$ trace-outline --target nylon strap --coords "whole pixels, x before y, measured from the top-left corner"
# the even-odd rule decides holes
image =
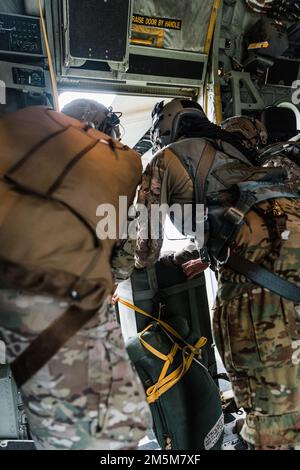
[[[32,378],[40,369],[46,365],[53,356],[86,324],[95,316],[98,310],[88,311],[84,311],[74,306],[68,309],[37,337],[30,345],[11,365],[11,369],[18,388],[20,388]]]
[[[232,255],[226,264],[230,268],[239,273],[245,275],[248,279],[257,284],[284,298],[292,301],[296,304],[300,304],[300,287],[282,278],[263,267],[237,255]]]
[[[185,344],[184,349],[176,343],[172,346],[170,353],[166,356],[144,340],[143,335],[153,327],[153,323],[147,326],[139,335],[140,342],[149,352],[164,362],[163,367],[157,382],[146,390],[148,404],[154,404],[160,397],[178,383],[189,370],[196,355],[199,355],[200,349],[204,347],[207,342],[207,338],[201,337],[194,346],[189,344],[169,325],[161,320],[157,319],[144,311],[138,308],[121,298],[118,298],[118,302],[127,307],[153,320],[165,331],[169,332],[183,343]],[[176,355],[179,350],[182,350],[182,360],[178,368],[174,371],[167,375],[169,368],[173,362]]]
[[[130,309],[139,313],[144,316],[153,320],[166,330],[168,332],[183,343],[186,347],[192,351],[194,351],[195,347],[191,345],[182,338],[180,334],[178,334],[176,330],[168,324],[165,322],[151,315],[127,301],[120,297],[116,301]],[[200,339],[204,342],[203,346],[207,343],[207,339],[203,337]]]
[[[194,290],[196,289],[189,289],[188,292],[189,301],[190,305],[191,317],[192,330],[196,331],[201,332],[200,317],[199,315],[198,300],[197,296],[200,295]]]
[[[179,294],[204,285],[205,281],[203,277],[198,277],[198,278],[179,284],[173,286],[168,288],[153,290],[138,291],[134,293],[134,301],[152,300],[156,296],[161,294],[162,298],[167,298],[171,296]]]
[[[254,206],[257,201],[256,197],[250,192],[246,190],[246,192],[240,194],[240,198],[235,206],[229,208],[229,209],[224,216],[225,220],[220,231],[219,231],[217,239],[216,238],[212,244],[213,248],[213,253],[215,257],[218,261],[223,261],[221,259],[224,255],[224,249],[228,248],[233,240],[237,232],[241,226],[244,221],[246,216],[250,209]]]
[[[148,388],[146,392],[148,404],[154,404],[161,396],[177,384],[189,370],[193,362],[195,355],[200,353],[200,349],[206,344],[206,338],[200,338],[198,342],[193,347],[193,351],[188,351],[188,347],[181,348],[178,344],[174,343],[169,354],[165,355],[163,354],[143,339],[143,335],[155,325],[151,323],[139,336],[142,345],[156,357],[165,362],[159,377],[156,383]],[[176,370],[167,375],[169,369],[174,360],[180,348],[182,352],[182,361]]]
[[[205,204],[205,200],[207,181],[208,176],[215,160],[216,150],[210,142],[208,142],[201,156],[196,172],[195,182],[196,202],[198,204]]]

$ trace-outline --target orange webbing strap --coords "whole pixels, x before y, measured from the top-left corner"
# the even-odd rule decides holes
[[[165,322],[151,315],[127,301],[120,297],[118,297],[117,302],[142,315],[153,320],[161,326],[168,332],[172,334],[175,338],[179,339],[181,342],[185,344],[187,348],[191,350],[193,352],[195,349],[195,347],[186,342],[176,331],[176,330],[169,325]],[[202,347],[206,344],[207,340],[208,339],[203,337],[199,339],[204,341],[204,344],[200,347]],[[196,353],[199,353],[199,350],[197,350]]]
[[[119,298],[118,301],[123,305],[153,320],[160,325],[163,330],[167,331],[177,338],[186,345],[184,348],[180,347],[176,342],[172,347],[170,353],[166,355],[157,350],[143,339],[143,335],[153,327],[153,324],[148,325],[139,335],[141,343],[147,350],[164,362],[163,368],[156,384],[148,388],[146,392],[148,404],[151,404],[158,400],[160,396],[167,392],[171,388],[177,384],[189,370],[192,364],[194,357],[200,353],[200,349],[206,344],[207,339],[203,337],[200,338],[197,343],[193,346],[187,343],[171,326],[136,307],[123,299]],[[169,368],[173,362],[176,355],[180,349],[182,352],[182,361],[178,368],[167,376]]]
[[[146,392],[147,396],[147,400],[149,404],[152,404],[160,398],[165,393],[178,383],[190,369],[197,350],[199,354],[200,349],[205,343],[202,337],[196,344],[194,348],[194,352],[188,352],[188,348],[186,347],[182,349],[182,361],[177,369],[168,375],[166,374],[174,360],[175,356],[180,348],[177,344],[174,344],[169,354],[166,356],[154,348],[143,340],[141,341],[143,345],[157,357],[165,361],[163,368],[157,382],[152,386],[148,388]],[[149,325],[148,329],[154,325]],[[147,331],[145,331],[140,334],[142,335]]]
[[[53,96],[54,102],[54,108],[58,113],[59,109],[59,100],[58,95],[56,78],[54,69],[52,56],[48,38],[48,36],[46,24],[41,0],[37,0],[39,9],[42,28],[43,35],[45,43],[48,61],[51,81],[52,85]]]

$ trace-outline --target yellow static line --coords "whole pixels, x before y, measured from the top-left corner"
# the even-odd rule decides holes
[[[41,0],[38,0],[38,4],[39,8],[42,27],[43,33],[43,35],[45,42],[47,54],[49,64],[49,68],[52,86],[54,101],[54,109],[59,112],[59,104],[58,97],[57,84],[54,70],[52,57],[48,39],[46,24],[45,22]]]
[[[212,12],[209,25],[208,32],[204,48],[204,54],[209,54],[213,37],[216,21],[219,9],[221,5],[221,0],[214,0],[213,6],[212,8]]]

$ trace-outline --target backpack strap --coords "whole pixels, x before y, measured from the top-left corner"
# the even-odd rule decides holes
[[[206,194],[207,180],[212,167],[215,160],[216,150],[211,143],[212,142],[207,142],[207,143],[201,156],[196,172],[196,176],[194,182],[195,188],[196,204],[205,204]]]
[[[71,306],[57,319],[36,338],[30,345],[11,365],[11,369],[16,383],[19,389],[30,380],[40,369],[44,367],[55,354],[86,324],[95,316],[98,310],[84,311],[75,306]]]
[[[229,246],[234,239],[238,231],[243,223],[248,212],[257,203],[257,199],[255,195],[249,191],[241,193],[240,198],[236,204],[228,209],[224,216],[224,222],[220,231],[216,239],[211,240],[211,255],[213,255],[217,261],[222,263],[227,258]]]
[[[168,147],[180,161],[188,173],[193,183],[194,189],[193,201],[192,216],[193,231],[196,232],[196,216],[197,212],[196,208],[197,204],[205,204],[206,197],[207,181],[209,175],[213,166],[217,149],[215,146],[218,142],[213,142],[209,140],[202,139],[204,145],[200,155],[196,154],[197,160],[197,165],[195,159],[190,155],[181,154],[178,150],[177,146],[172,144]]]
[[[258,213],[257,205],[262,202],[268,201],[272,202],[271,210],[266,212],[262,211],[261,215],[264,219],[269,229],[271,240],[274,240],[274,233],[280,234],[285,230],[284,225],[286,218],[281,210],[277,209],[276,199],[284,197],[288,198],[299,199],[299,187],[295,184],[282,184],[284,185],[271,184],[268,182],[260,182],[258,187],[251,190],[251,185],[242,183],[238,185],[240,196],[236,204],[230,207],[224,215],[224,220],[221,228],[218,234],[214,239],[210,238],[210,253],[212,257],[219,262],[223,263],[228,257],[228,250],[242,224],[244,223],[247,213],[251,210],[256,210]],[[253,185],[257,184],[254,181]]]
[[[137,291],[134,296],[136,302],[137,301],[152,300],[156,299],[159,301],[163,300],[171,296],[179,294],[183,292],[186,292],[197,287],[205,285],[205,281],[203,277],[198,277],[189,281],[188,280],[179,284],[167,288],[159,289],[160,288],[155,289],[151,289],[144,291]]]
[[[36,146],[11,168],[8,171],[5,176],[8,181],[17,187],[29,192],[48,197],[54,192],[66,175],[79,160],[94,147],[97,145],[98,141],[79,129],[72,126],[70,126],[57,133],[50,135],[47,139],[42,141]],[[58,149],[60,149],[60,153],[58,155]]]
[[[300,304],[300,287],[284,279],[261,266],[242,257],[237,255],[231,255],[226,264],[227,266],[237,272],[246,276],[250,280],[255,283],[288,300],[292,301],[296,304]]]

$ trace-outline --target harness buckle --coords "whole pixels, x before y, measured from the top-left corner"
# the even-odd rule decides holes
[[[230,219],[230,221],[236,225],[240,225],[244,219],[245,218],[245,214],[241,211],[235,207],[230,207],[232,208],[229,208],[225,215],[226,218]]]

